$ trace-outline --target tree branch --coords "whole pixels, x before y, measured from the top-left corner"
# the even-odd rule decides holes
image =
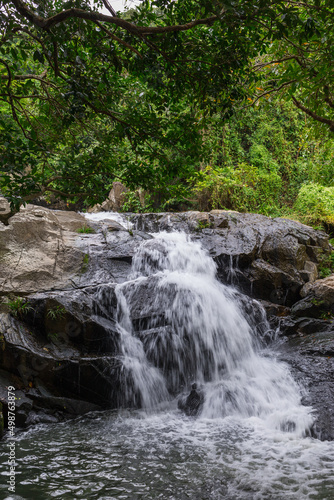
[[[112,24],[124,29],[127,31],[136,35],[145,34],[154,34],[183,31],[189,30],[199,25],[210,25],[219,19],[216,15],[207,18],[195,20],[182,25],[164,26],[138,26],[123,19],[117,17],[109,16],[96,12],[81,10],[83,9],[73,8],[69,9],[56,14],[48,18],[44,18],[31,11],[22,0],[12,0],[18,12],[37,27],[47,30],[48,29],[55,25],[65,21],[70,18],[77,18],[92,21],[100,21]]]
[[[107,33],[109,37],[118,42],[124,46],[128,48],[135,53],[142,59],[143,59],[143,57],[133,46],[126,42],[121,39],[112,33],[106,28],[98,21],[94,21],[97,26],[106,33]]]
[[[334,108],[334,102],[330,95],[329,88],[329,86],[327,85],[324,86],[325,95],[324,99],[327,104],[332,108]]]
[[[281,84],[279,87],[264,91],[263,93],[255,97],[257,98],[251,103],[252,106],[262,97],[266,95],[268,95],[274,92],[278,92],[279,91],[286,86],[287,86],[295,82],[296,82],[296,80],[292,80]]]
[[[112,16],[116,17],[116,12],[110,4],[108,0],[102,0],[105,7],[111,14]]]
[[[304,68],[306,67],[304,63],[300,60],[300,58],[294,55],[289,55],[276,60],[272,60],[268,62],[264,63],[255,64],[252,69],[256,70],[260,70],[264,68],[273,64],[278,64],[285,61],[290,60],[296,60],[299,65]]]
[[[307,108],[301,103],[293,96],[292,95],[292,99],[297,108],[298,108],[304,112],[315,120],[321,123],[328,125],[332,133],[333,131],[334,133],[334,120],[331,120],[318,115],[314,112],[308,108]]]

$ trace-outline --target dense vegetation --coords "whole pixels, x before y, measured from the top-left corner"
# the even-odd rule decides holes
[[[334,56],[333,9],[330,0],[284,1],[277,0],[177,1],[163,0],[143,1],[138,8],[116,16],[112,8],[107,17],[96,10],[109,3],[96,0],[93,7],[86,0],[66,1],[1,0],[0,5],[1,38],[0,48],[0,190],[17,209],[22,202],[53,194],[66,200],[81,200],[86,206],[104,200],[114,180],[121,180],[130,188],[123,210],[168,210],[224,208],[303,218],[305,222],[334,226],[333,141],[331,137],[334,130],[333,63]],[[139,202],[138,188],[145,190],[145,204]]]

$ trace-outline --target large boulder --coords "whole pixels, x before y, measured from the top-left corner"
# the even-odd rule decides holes
[[[23,295],[49,290],[68,290],[108,282],[117,282],[125,280],[130,268],[131,260],[136,248],[142,240],[151,237],[148,235],[132,234],[118,222],[106,220],[100,225],[88,222],[84,216],[75,212],[59,211],[52,211],[46,208],[30,205],[9,219],[9,225],[0,224],[0,295],[16,294]]]
[[[54,212],[41,207],[29,206],[9,219],[9,225],[0,227],[0,293],[12,293],[25,294],[37,291],[71,286],[71,278],[80,271],[82,264],[82,252],[75,246],[79,235],[73,231],[85,225],[85,220],[81,215],[70,212]]]

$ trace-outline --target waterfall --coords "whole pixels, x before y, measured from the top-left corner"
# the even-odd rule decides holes
[[[301,405],[300,389],[292,377],[287,366],[276,360],[261,338],[270,330],[260,304],[244,297],[233,288],[226,286],[216,280],[216,266],[213,260],[199,245],[183,233],[159,233],[141,245],[134,256],[130,280],[116,286],[117,310],[117,327],[120,341],[119,358],[122,366],[120,376],[123,393],[123,405],[154,410],[160,403],[186,397],[195,382],[202,399],[199,418],[261,418],[269,427],[305,435],[312,423],[310,411]]]

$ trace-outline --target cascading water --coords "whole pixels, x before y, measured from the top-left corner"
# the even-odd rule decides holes
[[[312,422],[312,418],[308,410],[300,404],[300,390],[292,378],[286,366],[261,351],[261,342],[258,332],[266,326],[263,314],[261,328],[255,323],[259,316],[260,305],[253,303],[256,310],[246,318],[240,297],[234,290],[216,281],[216,267],[214,262],[197,243],[190,241],[184,233],[160,233],[140,247],[134,257],[131,280],[116,287],[118,303],[117,319],[120,336],[120,358],[122,362],[121,378],[124,391],[123,405],[138,406],[151,410],[160,403],[189,389],[192,383],[197,382],[204,400],[200,414],[201,418],[240,417],[260,417],[276,428],[306,434]],[[136,317],[134,326],[131,320],[132,312]]]

